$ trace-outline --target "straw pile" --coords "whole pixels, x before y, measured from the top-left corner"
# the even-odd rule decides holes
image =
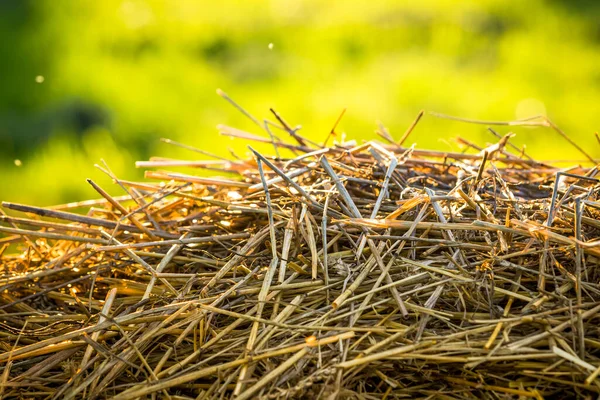
[[[222,134],[273,144],[278,157],[267,157],[255,152],[245,160],[180,161],[156,158],[138,165],[161,184],[121,181],[106,167],[101,167],[128,195],[113,198],[91,180],[102,199],[48,208],[3,203],[4,208],[28,215],[3,216],[2,263],[0,267],[0,388],[3,398],[96,398],[247,399],[322,398],[326,399],[461,398],[596,398],[600,392],[600,269],[599,182],[596,167],[560,169],[510,151],[509,134],[490,146],[463,154],[420,150],[402,146],[416,122],[398,143],[383,128],[378,131],[386,142],[318,144],[303,137],[276,114],[278,122],[260,124],[269,133],[259,137],[228,127],[220,127]],[[153,168],[195,167],[226,172],[228,177],[204,177]],[[286,142],[274,134],[280,132],[292,139]]]

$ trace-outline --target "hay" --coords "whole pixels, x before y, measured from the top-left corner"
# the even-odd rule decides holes
[[[600,231],[597,169],[577,167],[562,169],[511,153],[510,134],[484,149],[459,154],[402,147],[382,128],[378,131],[387,143],[320,145],[303,137],[274,112],[278,123],[257,123],[269,133],[258,137],[229,127],[220,127],[222,134],[273,144],[278,157],[270,158],[253,151],[251,159],[196,161],[153,159],[137,166],[153,169],[146,174],[162,184],[129,182],[116,178],[106,166],[102,167],[128,194],[115,199],[90,180],[102,199],[48,208],[3,203],[4,208],[26,213],[28,218],[4,215],[0,293],[0,388],[3,398],[238,398],[326,398],[331,399],[596,397],[600,392],[600,336],[599,235]],[[202,177],[157,169],[184,166],[221,171],[230,177]],[[401,139],[408,139],[422,113]],[[282,141],[279,132],[293,140]]]

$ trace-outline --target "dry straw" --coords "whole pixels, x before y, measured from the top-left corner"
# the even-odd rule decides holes
[[[599,182],[596,167],[559,168],[533,159],[510,143],[511,134],[496,134],[495,143],[483,149],[461,138],[461,143],[474,151],[459,153],[422,150],[403,146],[423,115],[422,111],[398,143],[382,126],[378,132],[385,142],[333,142],[340,117],[322,145],[307,139],[272,109],[276,122],[256,120],[223,92],[218,93],[258,124],[263,136],[221,126],[221,134],[273,145],[277,157],[268,157],[252,149],[251,158],[227,160],[173,141],[165,141],[213,158],[209,161],[182,161],[159,158],[137,164],[161,184],[120,181],[105,165],[101,167],[126,193],[115,198],[90,179],[101,199],[47,208],[2,203],[12,216],[2,215],[0,246],[0,395],[4,398],[72,399],[76,398],[267,399],[301,398],[354,399],[435,398],[596,398],[600,393]],[[510,122],[466,121],[491,125],[537,125],[550,127],[592,158],[546,118]],[[182,166],[223,172],[227,178],[198,176],[160,169]]]

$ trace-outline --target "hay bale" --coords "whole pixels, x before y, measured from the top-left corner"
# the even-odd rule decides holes
[[[600,232],[597,167],[563,169],[508,152],[510,135],[471,155],[403,148],[383,128],[379,133],[388,143],[320,145],[303,137],[276,114],[277,121],[261,138],[229,127],[220,127],[223,134],[274,144],[277,158],[256,153],[248,160],[177,161],[158,158],[137,164],[161,184],[122,181],[104,169],[127,193],[115,199],[90,180],[102,199],[48,208],[3,203],[4,208],[25,213],[27,217],[4,216],[0,293],[1,390],[4,398],[257,398],[334,398],[347,399],[438,398],[595,397],[599,394],[600,338],[599,236]],[[178,165],[224,171],[230,178],[204,177],[160,170]],[[279,139],[272,131],[291,137],[292,142]]]

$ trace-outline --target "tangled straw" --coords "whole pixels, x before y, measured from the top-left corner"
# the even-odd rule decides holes
[[[427,151],[398,145],[383,128],[379,132],[388,144],[373,141],[358,145],[346,141],[326,147],[336,127],[322,145],[309,141],[274,112],[277,122],[253,120],[268,134],[259,136],[222,126],[221,133],[274,145],[277,158],[267,157],[252,149],[251,159],[192,161],[157,159],[138,163],[138,167],[157,168],[184,166],[223,171],[231,177],[205,177],[160,170],[147,172],[147,178],[162,180],[161,184],[120,181],[106,166],[101,167],[127,194],[115,198],[89,180],[102,199],[48,208],[3,203],[4,208],[28,214],[28,218],[3,215],[0,276],[0,395],[9,398],[71,399],[75,398],[268,399],[300,398],[353,399],[434,398],[555,398],[596,397],[600,392],[600,287],[599,283],[600,231],[597,167],[560,169],[510,152],[510,134],[474,154]],[[403,142],[413,130],[422,113],[402,138]],[[294,142],[280,139],[280,131]]]

